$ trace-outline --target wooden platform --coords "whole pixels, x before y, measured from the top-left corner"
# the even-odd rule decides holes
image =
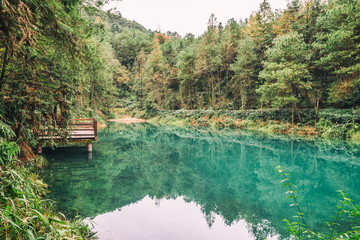
[[[87,143],[88,151],[92,153],[92,142],[97,140],[97,121],[94,117],[93,119],[72,119],[70,125],[70,130],[65,138],[61,136],[47,133],[46,132],[43,136],[39,137],[39,143],[37,147],[37,151],[40,155],[42,152],[42,144],[48,140],[52,140],[58,143]]]

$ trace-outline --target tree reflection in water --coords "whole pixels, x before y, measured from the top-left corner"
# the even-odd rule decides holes
[[[50,186],[51,193],[50,197],[55,199],[60,210],[72,216],[79,214],[85,217],[94,217],[138,202],[148,196],[152,199],[174,199],[181,197],[187,202],[196,203],[201,209],[209,228],[214,222],[214,216],[219,215],[227,226],[245,219],[249,231],[255,239],[265,239],[269,236],[279,235],[281,239],[287,237],[286,230],[282,219],[287,218],[293,220],[297,210],[288,206],[293,202],[287,198],[275,168],[281,164],[283,170],[292,174],[291,179],[297,187],[300,204],[303,208],[305,215],[309,215],[308,205],[311,205],[311,220],[315,230],[327,229],[326,224],[335,213],[338,200],[336,190],[341,189],[348,193],[355,200],[360,200],[360,161],[358,148],[344,142],[333,142],[321,140],[305,140],[275,135],[273,136],[243,131],[183,128],[139,124],[137,125],[115,125],[99,133],[99,141],[94,144],[94,154],[92,159],[88,159],[84,148],[66,148],[46,152],[51,163],[49,168],[44,172],[45,180]],[[339,228],[346,228],[345,222]]]

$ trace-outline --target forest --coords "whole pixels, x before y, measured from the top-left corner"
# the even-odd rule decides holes
[[[327,2],[314,0],[302,1],[294,0],[289,3],[287,9],[280,11],[273,11],[267,1],[263,2],[257,11],[244,20],[231,19],[225,24],[217,22],[216,16],[212,14],[208,20],[207,31],[197,38],[190,34],[182,37],[175,33],[148,33],[135,29],[124,28],[120,31],[114,20],[110,20],[113,37],[111,43],[117,60],[127,69],[119,80],[118,90],[125,97],[131,97],[156,104],[160,109],[224,109],[235,110],[240,109],[287,108],[296,112],[302,108],[357,108],[359,104],[359,43],[359,2],[332,0]]]
[[[51,235],[44,229],[55,229],[61,225],[62,217],[49,219],[39,212],[49,210],[50,206],[30,212],[12,212],[11,204],[24,208],[24,201],[18,199],[25,193],[34,201],[43,201],[38,196],[43,195],[43,185],[39,182],[36,188],[25,180],[30,176],[36,178],[31,171],[23,170],[16,177],[12,174],[17,165],[25,164],[36,165],[39,158],[33,152],[40,134],[45,131],[58,132],[65,128],[71,118],[96,117],[106,119],[114,117],[113,108],[126,107],[140,110],[219,110],[280,109],[288,112],[291,123],[302,122],[301,110],[312,109],[316,125],[320,109],[359,109],[360,102],[360,0],[290,0],[287,9],[274,10],[266,0],[247,19],[232,19],[225,23],[218,22],[214,14],[210,15],[206,30],[200,37],[189,34],[182,36],[175,32],[159,32],[146,29],[138,23],[126,19],[115,9],[103,10],[111,0],[96,1],[86,0],[0,0],[0,178],[0,236],[55,237],[60,233],[54,230]],[[69,225],[67,235],[87,233],[87,228],[80,227],[81,231],[75,233]],[[30,222],[23,222],[16,214],[24,214]],[[44,228],[38,227],[37,221],[45,222]],[[10,182],[11,177],[20,179]],[[350,117],[350,122],[359,123]],[[22,188],[17,186],[28,187],[28,191]]]
[[[360,40],[359,1],[341,0],[322,1],[318,0],[291,1],[285,10],[273,10],[266,0],[247,19],[229,20],[226,24],[218,23],[214,13],[209,17],[207,29],[201,36],[187,35],[183,37],[175,32],[161,33],[147,30],[139,24],[121,17],[121,13],[113,9],[106,11],[101,10],[109,1],[54,0],[45,3],[38,1],[2,0],[0,51],[1,66],[0,85],[1,102],[0,113],[2,121],[14,130],[18,141],[33,147],[44,126],[53,126],[54,131],[64,126],[71,117],[90,117],[101,115],[111,119],[113,107],[132,106],[139,109],[152,108],[167,110],[186,109],[192,110],[209,109],[235,110],[260,109],[284,109],[290,113],[292,123],[301,121],[300,109],[313,109],[317,118],[318,110],[326,108],[357,109],[360,103],[360,95],[358,91],[360,84]]]

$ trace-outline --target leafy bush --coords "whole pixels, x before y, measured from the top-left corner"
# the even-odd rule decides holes
[[[11,135],[6,135],[2,134],[0,137],[0,239],[92,239],[94,235],[82,221],[67,221],[64,216],[56,212],[52,201],[43,198],[46,193],[46,184],[38,178],[38,175],[34,173],[34,169],[30,165],[24,166],[17,166],[21,163],[16,160],[20,153],[19,148],[15,142],[8,142],[5,137],[11,137],[12,134],[8,126],[2,124],[3,128]],[[35,161],[35,165],[44,165],[44,159],[39,159]]]
[[[304,215],[298,202],[298,196],[295,196],[297,192],[294,185],[290,181],[289,177],[290,173],[284,173],[279,165],[276,169],[280,175],[282,179],[283,187],[285,187],[289,190],[286,193],[288,199],[292,199],[293,203],[289,206],[296,206],[298,214],[295,221],[291,222],[287,219],[284,219],[285,224],[286,222],[288,232],[290,233],[292,237],[300,240],[307,239],[331,239],[335,240],[346,239],[360,239],[360,232],[359,228],[360,222],[360,205],[356,205],[346,194],[339,190],[339,196],[341,199],[341,206],[333,206],[337,208],[337,214],[333,222],[327,223],[329,227],[329,231],[325,233],[314,232]],[[355,224],[346,232],[336,232],[335,229],[338,224],[339,216],[343,215]]]
[[[296,113],[295,116],[295,121],[298,125],[295,128],[286,122],[291,121],[291,114],[288,110],[284,109],[248,110],[215,110],[211,108],[207,110],[188,110],[182,109],[173,111],[158,110],[156,113],[160,119],[176,118],[185,120],[191,123],[195,120],[197,124],[204,126],[208,125],[218,127],[231,127],[259,129],[258,122],[269,122],[266,126],[259,127],[263,130],[268,130],[276,132],[300,132],[300,134],[307,134],[311,132],[310,134],[320,134],[325,137],[347,138],[360,139],[360,110],[354,110],[324,109],[319,111],[316,127],[318,128],[311,131],[307,131],[307,125],[315,125],[315,109],[302,109],[298,111],[303,123],[301,123]],[[225,119],[225,122],[218,122],[210,123],[213,121],[218,121],[215,119]],[[205,117],[210,120],[208,124],[203,121]],[[257,122],[256,124],[248,124],[247,120],[252,123]],[[239,122],[236,125],[235,121]],[[149,115],[144,114],[148,117]],[[279,121],[279,123],[274,122]]]
[[[334,123],[340,124],[355,123],[360,123],[360,110],[344,109],[323,109],[319,111],[318,117],[326,119]]]
[[[155,104],[149,101],[146,101],[144,106],[145,108],[145,113],[144,118],[150,118],[156,116],[157,112],[157,108]]]
[[[20,150],[16,143],[14,142],[0,141],[0,165],[4,165],[13,162],[18,155],[20,154]]]

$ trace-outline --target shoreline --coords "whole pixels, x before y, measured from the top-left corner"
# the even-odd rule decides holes
[[[134,118],[128,115],[124,115],[120,118],[111,119],[107,120],[107,122],[124,123],[124,124],[139,123],[145,123],[146,121],[145,119],[139,118]]]
[[[322,115],[317,122],[316,128],[311,120],[303,123],[296,123],[292,124],[288,121],[282,121],[279,119],[273,119],[269,116],[264,119],[256,113],[260,113],[274,111],[280,111],[275,109],[264,111],[257,110],[247,111],[247,113],[256,114],[252,117],[242,116],[243,111],[225,111],[203,110],[196,110],[192,111],[184,110],[178,110],[158,111],[150,116],[146,116],[145,112],[136,110],[122,109],[123,116],[111,122],[121,122],[126,123],[139,122],[158,123],[172,125],[182,126],[218,128],[241,129],[246,130],[255,130],[260,132],[282,134],[292,136],[296,136],[310,138],[337,139],[351,142],[355,144],[360,144],[360,131],[357,124],[350,125],[347,123],[330,121],[333,112],[327,113],[329,111],[333,111],[337,112],[337,110],[332,110],[322,109]],[[340,117],[348,116],[344,114]],[[127,121],[127,119],[132,120],[136,121]],[[358,114],[353,115],[357,117]]]

